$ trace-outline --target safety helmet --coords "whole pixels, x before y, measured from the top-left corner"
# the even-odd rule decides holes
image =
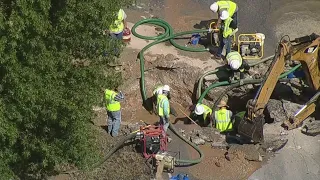
[[[197,103],[195,110],[195,114],[200,115],[202,115],[204,112],[204,107],[202,105],[198,104]]]
[[[169,92],[170,91],[170,87],[168,85],[164,85],[162,89],[164,91],[168,91]]]
[[[220,19],[223,20],[227,20],[225,19],[229,18],[229,14],[228,11],[224,10],[220,13]]]
[[[218,5],[215,1],[212,5],[211,3],[210,10],[216,13],[218,10]]]
[[[236,70],[238,70],[241,65],[239,60],[231,60],[229,64],[231,68],[231,69]]]

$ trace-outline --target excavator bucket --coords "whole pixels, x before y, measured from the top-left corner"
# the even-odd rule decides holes
[[[251,121],[245,118],[241,119],[241,120],[238,127],[238,132],[240,135],[250,139],[255,142],[259,142],[263,141],[263,126],[265,122],[265,120],[263,116],[260,116]]]

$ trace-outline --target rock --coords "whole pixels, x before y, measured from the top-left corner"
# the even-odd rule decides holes
[[[211,143],[211,146],[214,148],[223,148],[227,147],[227,143],[223,141],[219,142],[215,142]]]
[[[268,102],[267,107],[266,107],[269,113],[270,117],[270,118],[274,119],[275,122],[282,122],[287,119],[287,117],[284,109],[282,105],[282,102],[280,100],[270,99]]]
[[[283,106],[284,109],[286,113],[288,118],[291,117],[293,117],[296,112],[301,108],[302,108],[303,105],[297,104],[286,100],[282,100]]]
[[[201,134],[199,134],[199,137],[207,142],[212,142],[212,141],[208,136]]]
[[[267,151],[272,152],[270,151],[275,152],[281,149],[287,144],[288,140],[287,138],[283,138],[278,136],[272,136],[274,137],[269,136],[268,138],[265,138],[265,142],[262,144],[261,149],[262,147],[265,151],[269,152]]]
[[[314,121],[306,121],[301,131],[304,134],[311,136],[315,136],[320,134],[320,121],[318,120]]]
[[[165,58],[167,61],[171,61],[175,60],[176,57],[172,54],[167,54],[165,57]]]
[[[190,141],[197,145],[204,145],[205,144],[205,140],[202,139],[198,137],[190,137]]]
[[[259,151],[257,150],[255,145],[251,144],[237,145],[239,144],[232,144],[228,150],[228,153],[231,154],[238,153],[240,151],[244,153],[245,157],[248,161],[261,161],[262,156],[261,156]]]

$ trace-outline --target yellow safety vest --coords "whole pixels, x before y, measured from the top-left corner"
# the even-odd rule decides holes
[[[219,11],[223,10],[227,10],[229,14],[229,15],[231,18],[234,14],[237,8],[237,4],[231,1],[219,1],[217,2],[219,9]]]
[[[231,23],[233,19],[230,17],[228,19],[224,20],[224,24],[223,37],[226,38],[230,36],[232,34],[233,30],[234,29],[230,28],[230,23]]]
[[[158,95],[157,101],[157,105],[158,115],[162,117],[164,116],[164,108],[163,110],[164,102],[169,100],[168,99],[165,95],[159,94],[161,95]],[[170,114],[170,103],[168,106],[168,114]]]
[[[230,112],[229,110],[225,109],[220,109],[219,111],[215,111],[215,119],[216,125],[215,123],[216,129],[217,129],[221,132],[232,130],[233,126],[231,121]]]
[[[109,90],[107,89],[105,92],[106,107],[107,111],[119,111],[121,107],[120,102],[114,100],[114,99],[117,94],[115,91]]]
[[[204,120],[205,122],[207,117],[207,116],[212,114],[212,109],[209,107],[203,104],[200,105],[203,106],[204,110],[203,116]]]
[[[112,33],[119,33],[123,31],[124,30],[124,26],[123,22],[124,18],[124,14],[125,14],[123,10],[121,8],[118,13],[117,18],[114,22],[114,23],[109,26],[109,31]]]

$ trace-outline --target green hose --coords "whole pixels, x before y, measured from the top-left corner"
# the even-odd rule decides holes
[[[221,81],[223,82],[218,82],[211,85],[207,88],[206,89],[201,95],[197,102],[198,103],[202,103],[202,102],[204,98],[210,90],[216,87],[225,86],[230,85],[235,83],[239,83],[239,81],[235,81],[230,83],[229,81]],[[285,77],[289,74],[293,72],[299,68],[300,66],[301,68],[301,64],[297,65],[288,71],[284,73],[279,76],[279,79],[281,79]]]
[[[197,90],[196,94],[196,98],[199,99],[201,97],[203,82],[204,78],[209,75],[217,73],[220,70],[216,69],[214,70],[212,70],[205,73],[199,78]],[[247,64],[251,67],[265,62],[272,59],[275,56],[273,55],[271,56],[270,56],[261,60],[257,61],[253,63],[249,63]]]
[[[166,22],[160,19],[143,19],[145,20],[138,21],[132,28],[132,34],[137,37],[142,39],[151,40],[157,40],[153,42],[144,47],[139,53],[140,65],[141,76],[140,83],[141,89],[141,93],[144,104],[145,105],[147,99],[145,83],[144,66],[144,52],[151,47],[162,42],[164,42],[168,40],[170,41],[172,45],[179,49],[186,51],[195,52],[201,52],[208,51],[208,49],[202,48],[191,48],[180,45],[174,42],[173,38],[180,36],[188,34],[199,33],[208,32],[208,30],[197,30],[182,32],[175,34],[173,34],[173,30],[171,26]],[[152,37],[144,36],[140,35],[136,33],[136,29],[139,25],[146,24],[153,24],[164,28],[165,29],[165,33],[161,35]]]
[[[133,35],[139,38],[149,40],[157,40],[145,46],[139,53],[141,75],[140,84],[141,93],[143,101],[143,104],[146,105],[146,101],[147,99],[145,83],[144,66],[144,52],[151,47],[162,42],[169,40],[172,45],[177,48],[185,51],[196,52],[202,52],[209,51],[208,49],[204,48],[191,48],[180,45],[174,42],[174,38],[179,36],[196,33],[201,33],[208,32],[208,30],[197,30],[182,32],[174,34],[173,33],[173,28],[166,22],[160,19],[145,19],[138,22],[133,26],[131,30]],[[141,35],[136,32],[136,28],[140,25],[142,25],[143,24],[151,24],[159,26],[165,29],[165,30],[164,34],[158,36],[150,37]],[[169,127],[178,137],[191,146],[198,152],[200,157],[197,159],[192,160],[184,159],[176,159],[176,163],[181,163],[185,165],[191,165],[196,164],[201,162],[204,156],[201,150],[194,144],[187,140],[182,136],[181,136],[171,123]]]

